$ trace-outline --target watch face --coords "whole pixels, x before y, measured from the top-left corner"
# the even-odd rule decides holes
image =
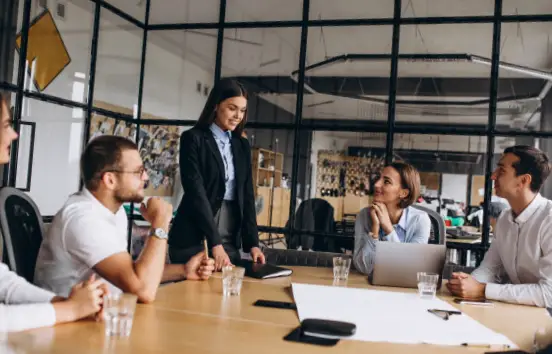
[[[158,228],[154,230],[154,235],[159,238],[164,239],[168,238],[168,236],[166,232],[162,229],[160,228]]]

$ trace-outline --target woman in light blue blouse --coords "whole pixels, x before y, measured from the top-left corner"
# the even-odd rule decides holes
[[[431,223],[428,214],[412,207],[419,195],[420,189],[420,177],[418,171],[411,165],[401,162],[395,162],[388,165],[382,170],[381,174],[374,187],[373,202],[371,206],[361,210],[356,219],[355,228],[355,243],[353,259],[354,265],[358,271],[367,274],[372,273],[375,252],[378,242],[427,243],[430,235]]]

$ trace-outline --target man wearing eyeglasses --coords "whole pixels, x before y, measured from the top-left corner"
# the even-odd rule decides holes
[[[140,210],[144,218],[151,223],[151,232],[138,259],[134,263],[127,249],[128,219],[122,204],[126,202],[142,203],[144,196],[144,190],[148,177],[136,145],[128,139],[115,136],[103,136],[94,139],[89,143],[81,157],[81,171],[84,182],[83,190],[71,196],[55,217],[48,232],[43,241],[38,255],[35,274],[35,284],[63,296],[71,286],[89,278],[94,272],[110,283],[112,292],[124,292],[136,294],[140,302],[147,303],[154,301],[159,284],[163,282],[187,279],[192,280],[201,280],[208,279],[214,270],[214,261],[199,253],[184,264],[166,264],[167,242],[167,235],[172,216],[172,206],[158,197],[148,199],[147,205],[142,204]]]

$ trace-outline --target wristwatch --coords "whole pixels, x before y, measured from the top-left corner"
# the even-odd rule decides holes
[[[160,228],[156,228],[151,232],[150,236],[152,236],[163,240],[167,240],[168,239],[168,235],[166,231],[164,229]]]

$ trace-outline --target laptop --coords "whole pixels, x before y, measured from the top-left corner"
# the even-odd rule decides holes
[[[409,288],[417,288],[417,272],[427,272],[439,274],[438,288],[440,288],[442,279],[441,280],[446,257],[446,246],[444,245],[378,242],[375,254],[375,262],[371,282],[374,285]]]

